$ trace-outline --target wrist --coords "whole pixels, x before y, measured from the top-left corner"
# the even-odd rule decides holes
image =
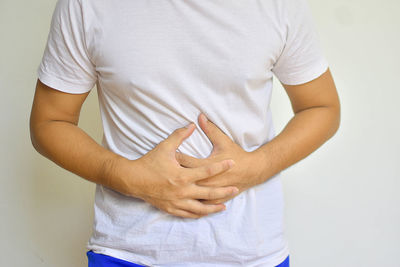
[[[126,158],[119,155],[115,155],[115,156],[108,160],[104,163],[102,184],[124,195],[133,197],[137,197],[135,192],[136,186],[134,185],[135,179],[132,175],[136,172],[132,170],[135,170],[134,164],[135,160],[130,160]]]
[[[148,186],[143,178],[146,177],[145,169],[141,158],[138,158],[134,160],[130,160],[125,158],[118,159],[118,169],[119,167],[118,175],[118,179],[120,182],[121,186],[126,193],[124,193],[128,196],[138,198],[144,200],[146,196],[144,193]]]
[[[261,184],[271,177],[272,175],[270,171],[271,169],[270,163],[271,163],[268,159],[266,153],[260,148],[248,153],[250,153],[252,160],[252,168],[254,172],[254,181],[255,185],[257,185]]]

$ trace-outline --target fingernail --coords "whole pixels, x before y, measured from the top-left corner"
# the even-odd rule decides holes
[[[207,116],[203,113],[202,114],[204,118],[205,122],[209,121],[208,120]]]
[[[189,129],[190,128],[191,128],[194,123],[191,123],[187,125],[184,127]]]
[[[238,193],[239,191],[239,189],[235,187],[232,192],[233,195]]]
[[[235,164],[234,160],[230,160],[228,161],[229,167],[233,167]]]

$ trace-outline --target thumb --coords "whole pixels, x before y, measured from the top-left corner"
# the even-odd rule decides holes
[[[185,139],[189,137],[193,132],[195,128],[196,128],[194,123],[190,123],[190,124],[184,127],[176,129],[174,132],[169,135],[166,139],[162,141],[162,144],[167,150],[175,152]]]
[[[204,113],[201,113],[199,117],[199,124],[201,128],[207,136],[212,143],[215,149],[219,147],[222,148],[226,143],[227,145],[227,139],[229,139],[230,140],[228,136],[218,127],[212,122],[208,120]]]

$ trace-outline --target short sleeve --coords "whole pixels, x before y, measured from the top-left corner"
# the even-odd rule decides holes
[[[274,65],[272,71],[275,75],[283,84],[294,85],[305,83],[317,78],[325,72],[328,68],[328,63],[322,51],[319,38],[312,16],[311,10],[306,0],[285,0],[286,5],[284,7],[286,16],[284,19],[285,43],[281,53]]]
[[[41,82],[53,88],[64,92],[76,94],[84,93],[90,91],[94,86],[97,80],[97,74],[94,65],[91,60],[86,46],[84,25],[82,7],[80,0],[58,0],[52,17],[48,39],[41,62],[37,70],[38,77]]]

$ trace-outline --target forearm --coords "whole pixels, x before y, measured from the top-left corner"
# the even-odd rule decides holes
[[[123,177],[121,163],[128,161],[128,160],[119,155],[104,148],[98,144],[88,135],[84,131],[74,124],[63,121],[48,121],[43,122],[38,125],[31,126],[31,134],[32,144],[39,153],[51,160],[63,168],[85,179],[111,188],[123,194],[127,194],[125,181],[120,177]]]
[[[338,108],[330,107],[314,107],[299,112],[291,119],[282,132],[269,142],[260,147],[253,152],[258,160],[257,166],[259,174],[256,179],[255,184],[259,184],[264,182],[272,176],[285,169],[306,157],[318,148],[335,134],[339,126],[340,116]]]

